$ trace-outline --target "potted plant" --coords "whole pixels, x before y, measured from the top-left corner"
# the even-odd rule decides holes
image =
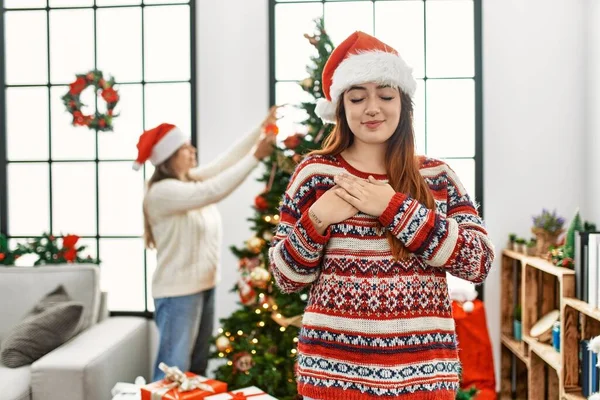
[[[517,234],[513,233],[510,233],[509,236],[508,249],[514,250],[514,244],[517,238]]]
[[[518,341],[522,341],[522,323],[521,325],[522,317],[522,312],[521,305],[517,304],[514,309],[513,316],[513,334],[514,338]]]
[[[516,243],[516,247],[515,251],[517,251],[523,254],[527,255],[527,243],[526,239],[522,238],[517,238],[515,242]]]
[[[536,253],[538,256],[545,257],[549,251],[551,247],[556,246],[558,238],[563,231],[563,226],[565,221],[563,217],[558,216],[555,210],[551,212],[545,209],[543,209],[541,214],[533,216],[533,223],[532,232],[535,234],[537,243],[536,248]]]
[[[526,254],[529,256],[535,256],[536,254],[536,248],[537,242],[536,238],[530,238],[526,245],[527,249]]]

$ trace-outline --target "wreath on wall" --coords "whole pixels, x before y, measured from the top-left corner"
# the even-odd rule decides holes
[[[73,117],[72,125],[77,126],[87,126],[89,129],[101,131],[113,131],[112,120],[119,115],[113,115],[113,111],[119,100],[119,93],[114,89],[115,81],[112,77],[108,80],[105,80],[101,71],[97,70],[93,70],[85,74],[77,74],[74,82],[69,85],[69,91],[62,98],[67,110]],[[86,104],[81,103],[80,94],[89,86],[93,86],[97,97],[99,93],[102,99],[106,102],[106,114],[96,111],[94,115],[85,115],[81,112],[81,108]]]

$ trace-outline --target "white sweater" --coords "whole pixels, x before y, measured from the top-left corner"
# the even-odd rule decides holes
[[[197,293],[214,287],[220,279],[220,257],[222,241],[221,217],[215,204],[227,196],[242,183],[259,162],[250,151],[262,131],[257,129],[234,144],[231,149],[209,164],[191,170],[189,174],[191,178],[199,181],[182,181],[175,179],[165,179],[152,185],[145,195],[144,203],[156,244],[157,254],[157,266],[153,276],[152,293],[154,298],[181,296]]]

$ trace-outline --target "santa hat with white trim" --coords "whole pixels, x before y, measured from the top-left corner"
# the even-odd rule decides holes
[[[189,141],[189,137],[178,128],[172,124],[164,123],[156,127],[143,132],[139,139],[137,146],[138,152],[138,156],[132,167],[136,171],[140,169],[144,162],[149,159],[154,166],[158,166],[165,161],[183,145]]]
[[[372,36],[360,31],[355,31],[333,50],[324,68],[322,76],[322,86],[325,97],[318,100],[315,112],[324,122],[335,123],[335,116],[337,105],[344,91],[355,85],[370,82],[397,87],[407,94],[412,98],[416,90],[416,81],[412,75],[412,70],[400,56],[396,50]]]

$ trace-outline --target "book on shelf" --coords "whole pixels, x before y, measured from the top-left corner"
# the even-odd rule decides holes
[[[598,354],[592,351],[588,347],[590,340],[581,340],[580,345],[581,359],[580,382],[582,389],[582,393],[586,398],[599,391],[599,375],[600,369],[597,364],[598,362]]]
[[[595,308],[600,307],[600,232],[585,232],[575,231],[575,248],[574,263],[576,287],[576,297],[581,300],[588,303]]]

